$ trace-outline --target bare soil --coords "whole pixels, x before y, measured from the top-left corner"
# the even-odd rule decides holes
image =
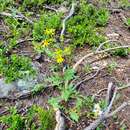
[[[99,67],[103,67],[108,64],[112,63],[112,61],[116,61],[119,67],[120,66],[127,66],[114,69],[112,73],[110,73],[105,69],[101,70],[95,77],[81,84],[78,89],[82,94],[87,96],[95,94],[100,90],[107,87],[108,83],[113,81],[114,85],[116,85],[120,82],[121,83],[127,84],[130,80],[130,55],[127,55],[129,56],[123,58],[121,57],[112,57],[110,56],[102,60],[97,61],[95,60],[101,57],[97,56],[94,56],[89,59],[85,60],[79,68],[78,72],[80,73],[79,75],[84,73],[85,75],[85,72],[83,72],[83,66],[87,64],[86,63],[90,62],[94,62],[92,64],[93,68],[95,66],[99,68]],[[126,17],[130,17],[130,10],[123,10],[122,8],[121,12],[114,12],[112,13],[108,24],[106,28],[105,27],[104,35],[105,33],[107,37],[108,35],[109,34],[114,34],[116,33],[117,35],[116,39],[120,41],[122,45],[125,45],[130,44],[130,30],[126,27],[125,26],[122,20],[121,15],[123,15]],[[57,91],[52,88],[47,88],[47,89],[35,96],[27,97],[29,98],[15,100],[3,99],[0,100],[0,113],[2,113],[7,107],[17,105],[19,109],[25,108],[25,107],[33,105],[31,104],[36,104],[41,106],[47,108],[47,100],[53,95],[57,95]],[[120,125],[121,127],[122,123],[127,125],[127,130],[130,130],[130,107],[127,107],[127,108],[121,111],[117,116],[116,121],[112,118],[108,120],[106,129],[103,130],[120,130]],[[126,88],[126,89],[120,91],[119,94],[118,98],[115,103],[114,107],[116,107],[120,105],[123,101],[127,101],[130,100],[130,88]],[[82,47],[84,48],[77,48],[74,55],[74,60],[75,62],[85,55],[91,51],[90,47],[86,46]],[[72,125],[72,130],[80,130],[90,123],[92,121],[85,118],[86,117],[81,117],[80,122],[76,124],[69,122],[68,124]],[[35,55],[33,55],[33,50],[26,46],[24,48],[23,45],[19,50],[15,50],[20,52],[18,53],[23,53],[28,55],[34,58],[35,63],[36,62],[35,57]],[[48,67],[49,61],[45,60],[40,63],[38,61],[39,67],[40,65],[41,70],[44,74],[49,73],[49,69]],[[106,91],[104,91],[98,96],[97,100],[103,99],[105,97]],[[0,19],[0,30],[6,31],[2,24],[2,22]],[[115,39],[115,35],[112,38],[108,37],[110,39]],[[93,74],[89,75],[88,74],[88,79],[91,75]],[[1,40],[4,37],[0,37]]]

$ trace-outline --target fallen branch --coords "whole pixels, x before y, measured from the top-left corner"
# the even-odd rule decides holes
[[[62,28],[60,36],[62,42],[64,41],[62,41],[65,30],[66,22],[73,14],[74,12],[75,3],[73,1],[72,4],[71,9],[69,13],[63,20],[62,24]]]
[[[33,41],[33,39],[21,39],[17,41],[17,44],[19,44],[30,41]]]
[[[106,119],[110,118],[111,117],[116,114],[122,110],[126,107],[130,105],[130,102],[129,101],[127,102],[122,103],[118,108],[117,108],[112,112],[106,115],[104,115],[100,117],[92,123],[91,122],[90,126],[87,127],[83,130],[92,130],[96,129],[96,127]]]
[[[97,47],[96,52],[100,51],[105,44],[108,43],[117,42],[117,40],[108,40],[100,44],[98,48]]]
[[[130,87],[130,83],[127,84],[122,86],[123,87],[119,87],[118,86],[117,91],[120,91],[129,87]],[[105,91],[109,88],[104,88],[100,90],[94,95],[94,98],[98,96],[98,95],[104,91]]]
[[[45,9],[48,9],[53,11],[57,13],[58,11],[58,10],[54,8],[47,5],[43,6]]]
[[[58,109],[56,112],[56,116],[55,116],[57,124],[56,125],[55,130],[65,130],[65,121],[63,116],[62,115],[61,111]]]
[[[25,19],[28,23],[33,24],[33,22],[28,18],[21,13],[19,11],[16,15],[12,15],[11,13],[4,12],[0,12],[0,15],[3,16],[11,17],[19,19]]]
[[[100,68],[92,75],[93,76],[87,77],[77,83],[76,84],[74,88],[76,89],[83,83],[92,79],[99,74],[100,71],[108,67],[108,66]],[[93,73],[91,72],[86,74],[85,74],[84,78],[86,75]],[[107,88],[105,88],[101,91],[107,90]],[[120,65],[119,68],[122,68]],[[73,83],[74,79],[73,81],[70,83]],[[123,67],[124,67],[124,66],[123,65]]]
[[[94,55],[103,53],[111,51],[122,48],[129,48],[130,46],[128,45],[124,46],[121,46],[110,48],[103,50],[95,52],[90,53],[84,56],[78,61],[73,65],[73,68],[76,72],[77,67],[87,58]]]
[[[117,90],[117,88],[113,89],[113,85],[114,84],[110,83],[108,85],[108,90],[106,98],[108,105],[107,103],[107,108],[106,109],[99,117],[99,118],[92,123],[87,127],[83,130],[92,130],[96,129],[98,125],[108,118],[112,117],[114,115],[119,112],[127,106],[130,105],[130,101],[122,103],[121,105],[112,112],[110,112],[111,109],[116,96]],[[107,101],[110,100],[112,101]]]
[[[98,69],[91,77],[88,77],[84,79],[77,83],[74,87],[76,89],[83,83],[92,79],[99,74],[99,72],[104,68],[100,68],[102,69]]]

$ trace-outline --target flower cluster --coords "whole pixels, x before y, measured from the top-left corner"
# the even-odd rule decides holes
[[[44,34],[52,36],[55,34],[55,29],[46,29],[44,32]]]
[[[64,57],[71,54],[71,50],[70,47],[66,47],[64,50],[60,49],[57,49],[55,52],[55,56],[57,64],[58,63],[63,63],[64,59],[65,61]]]
[[[45,52],[46,54],[52,58],[54,58],[56,63],[60,64],[64,62],[65,58],[65,56],[70,55],[71,53],[71,49],[70,47],[66,47],[63,49],[62,49],[59,47],[55,46],[54,42],[55,44],[56,42],[54,37],[55,33],[55,29],[48,29],[46,28],[43,33],[44,33],[43,41],[40,42],[42,43],[36,44],[38,45],[34,44],[36,50],[41,53],[41,52]],[[52,43],[54,44],[51,44]],[[56,48],[58,49],[55,49]]]
[[[62,63],[64,61],[63,54],[63,50],[59,49],[58,48],[55,52],[55,56],[57,64],[58,63]]]
[[[49,41],[48,40],[44,40],[40,43],[45,47],[47,47],[49,45]]]

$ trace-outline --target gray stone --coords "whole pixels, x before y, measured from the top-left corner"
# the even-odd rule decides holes
[[[29,75],[25,77],[23,78],[25,79],[18,79],[18,80],[11,83],[6,83],[4,78],[1,78],[0,81],[0,98],[5,97],[7,97],[17,95],[17,93],[26,93],[24,92],[33,90],[36,85],[42,82],[45,76],[44,74],[40,73],[39,69],[38,64],[33,64],[33,68],[37,71],[37,74],[34,76],[29,76]],[[24,72],[22,72],[28,74],[28,72],[26,71]]]
[[[9,96],[7,95],[12,91],[16,90],[16,86],[15,83],[7,83],[9,84],[5,83],[5,81],[2,77],[0,80],[0,98],[3,97]]]

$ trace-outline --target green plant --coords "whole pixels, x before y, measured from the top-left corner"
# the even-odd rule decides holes
[[[34,23],[33,32],[33,37],[34,41],[42,41],[46,39],[48,39],[48,35],[46,34],[45,33],[46,30],[52,29],[57,30],[59,27],[61,22],[60,19],[61,15],[59,13],[59,15],[52,13],[50,14],[46,14],[42,15],[39,21]]]
[[[128,56],[129,52],[129,49],[126,49],[122,48],[120,49],[116,49],[113,53],[113,55],[118,56],[122,56],[123,57]]]
[[[73,112],[72,114],[69,110],[68,111],[65,105],[63,104],[62,103],[62,102],[66,102],[64,103],[66,104],[70,99],[75,98],[76,94],[78,98],[78,94],[79,96],[78,91],[77,93],[73,85],[74,84],[70,84],[69,81],[73,79],[75,77],[74,74],[74,70],[72,69],[67,69],[66,71],[65,69],[64,75],[61,75],[63,76],[57,74],[50,78],[49,81],[52,82],[53,85],[57,85],[57,86],[60,91],[60,95],[54,98],[53,96],[49,101],[50,104],[55,108],[61,108],[70,113],[70,114],[75,121],[78,121],[72,116]]]
[[[101,100],[100,99],[99,104],[102,110],[104,110],[107,106],[106,100]]]
[[[107,12],[100,10],[99,10],[94,6],[90,4],[87,4],[87,2],[83,1],[79,4],[79,8],[76,15],[75,15],[69,20],[68,21],[67,26],[67,30],[72,39],[72,43],[76,46],[78,45],[83,46],[84,44],[88,44],[92,46],[98,46],[101,42],[105,41],[105,37],[99,33],[97,33],[97,22],[98,24],[97,19],[100,19],[98,20],[99,22],[101,21],[105,26],[105,23],[106,21],[107,23],[109,15],[106,19],[106,16],[108,12],[106,11]]]
[[[26,8],[27,4],[28,6],[31,5],[29,6],[34,5],[32,6],[36,5],[34,6],[39,6],[43,4],[60,4],[65,1],[61,0],[30,0],[32,1],[28,0],[24,0],[23,3],[23,4]]]
[[[0,117],[0,122],[5,124],[9,126],[10,127],[6,129],[9,130],[23,130],[25,125],[24,118],[18,114],[16,108],[14,107],[15,108],[10,108],[10,115],[7,115]]]
[[[9,82],[14,81],[21,78],[26,78],[26,76],[33,75],[31,76],[35,75],[36,71],[33,69],[32,64],[30,59],[24,56],[19,56],[15,54],[13,54],[9,57],[5,57],[4,55],[0,56],[0,72],[3,77],[5,77],[6,81]]]
[[[35,95],[38,93],[40,93],[45,87],[42,83],[40,84],[35,85],[35,86],[32,90],[32,94]]]
[[[128,18],[125,24],[129,27],[130,25],[130,18]]]
[[[119,0],[118,3],[120,7],[125,8],[126,8],[130,7],[130,3],[129,0]]]
[[[53,113],[54,113],[51,109],[47,110],[46,110],[39,106],[33,105],[32,107],[28,109],[27,113],[24,115],[18,114],[18,112],[16,108],[15,107],[11,107],[10,109],[10,113],[7,115],[1,116],[0,119],[0,123],[4,123],[7,127],[7,130],[21,130],[25,129],[25,130],[29,128],[32,130],[38,129],[39,130],[45,130],[43,129],[51,130],[53,129],[55,125],[55,121]]]
[[[69,68],[70,69],[65,70],[64,75],[60,75],[57,73],[54,74],[54,77],[49,78],[49,82],[53,83],[52,84],[52,85],[56,85],[57,87],[60,91],[59,95],[57,97],[53,97],[48,101],[51,106],[52,104],[53,108],[58,108],[62,109],[67,113],[69,114],[71,119],[77,122],[81,115],[81,109],[85,106],[86,106],[91,110],[93,106],[93,102],[92,98],[86,97],[86,99],[83,95],[83,98],[80,93],[75,90],[77,89],[75,89],[73,84],[70,83],[71,80],[75,78],[75,73],[73,69]],[[70,109],[68,109],[67,104],[70,100],[73,100],[74,104]]]
[[[48,110],[46,110],[39,106],[35,106],[34,104],[33,108],[32,106],[28,113],[31,114],[33,115],[31,116],[35,116],[35,119],[37,116],[38,121],[37,119],[38,126],[39,124],[38,129],[41,130],[47,130],[45,129],[50,130],[52,130],[54,127],[55,123],[54,114],[53,115],[54,111],[50,109]]]
[[[74,85],[70,84],[66,87],[64,87],[61,91],[61,99],[65,101],[66,103],[72,96],[73,98],[73,93],[75,96],[76,91],[73,86]]]
[[[92,71],[92,66],[90,64],[86,64],[84,68],[85,72],[88,73]]]
[[[108,72],[111,73],[112,73],[113,70],[117,67],[117,63],[113,61],[112,63],[108,65]]]
[[[79,118],[79,117],[78,113],[72,110],[71,112],[70,110],[70,115],[71,119],[72,119],[77,122],[78,122]]]
[[[127,130],[127,128],[126,124],[121,124],[123,125],[119,128],[122,130]]]
[[[101,26],[105,26],[107,23],[109,19],[109,13],[107,9],[103,8],[102,8],[98,10],[97,13],[97,17],[96,21],[97,25]]]
[[[0,3],[0,11],[2,11],[6,9],[8,7],[6,6],[10,6],[9,5],[14,3],[14,0],[8,0],[4,1],[6,0],[1,0]]]

